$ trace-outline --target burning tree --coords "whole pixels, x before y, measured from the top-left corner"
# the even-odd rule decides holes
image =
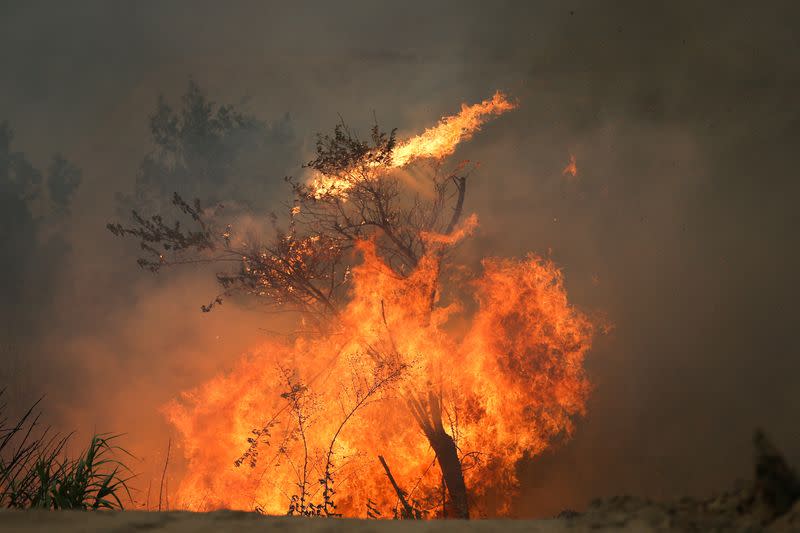
[[[394,507],[396,516],[419,517],[428,515],[462,517],[489,512],[485,496],[491,488],[501,493],[500,513],[507,511],[518,459],[542,451],[553,437],[572,432],[572,417],[582,413],[589,387],[581,364],[593,337],[591,323],[568,303],[560,271],[551,262],[534,255],[521,259],[484,258],[481,272],[474,272],[457,260],[456,248],[477,226],[477,217],[464,215],[468,178],[475,165],[468,162],[447,166],[447,158],[489,118],[515,108],[499,91],[489,100],[463,108],[418,136],[402,141],[374,126],[367,141],[342,124],[318,139],[316,157],[306,165],[311,175],[305,180],[288,179],[293,194],[284,228],[273,216],[274,238],[267,242],[236,232],[233,223],[220,223],[220,209],[205,210],[174,195],[173,202],[190,221],[191,227],[133,213],[134,225],[109,224],[112,233],[138,237],[145,254],[138,264],[155,272],[167,266],[193,262],[234,263],[237,267],[216,274],[223,292],[202,308],[207,312],[233,294],[249,294],[281,309],[297,312],[304,329],[289,340],[268,342],[240,362],[237,368],[189,392],[165,408],[168,416],[181,433],[189,469],[178,491],[183,506],[192,509],[230,507],[279,512],[289,504],[290,512],[308,515],[378,515],[380,508]]]

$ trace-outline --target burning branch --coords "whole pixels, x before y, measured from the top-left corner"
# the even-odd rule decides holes
[[[414,508],[410,505],[406,499],[406,494],[399,486],[395,480],[383,456],[379,455],[378,457],[394,490],[403,507],[403,512],[402,517],[406,519],[415,519],[417,515]]]
[[[316,514],[314,506],[307,507],[309,453],[308,442],[306,434],[307,424],[310,416],[305,410],[305,396],[308,388],[293,378],[290,371],[283,369],[289,390],[281,394],[282,398],[286,399],[296,420],[298,434],[302,443],[302,469],[298,474],[299,479],[297,484],[301,494],[292,496],[288,514],[311,515]]]
[[[139,259],[139,266],[155,272],[166,266],[190,263],[234,263],[240,265],[238,271],[221,272],[216,276],[224,292],[202,308],[206,312],[222,302],[222,297],[239,291],[266,299],[284,309],[300,311],[316,317],[323,323],[329,318],[336,318],[350,281],[348,262],[350,253],[359,241],[375,239],[388,263],[401,275],[414,269],[426,250],[423,234],[451,234],[461,217],[466,188],[466,176],[457,176],[464,164],[444,176],[438,175],[438,164],[431,180],[435,201],[416,200],[410,207],[400,202],[399,183],[389,172],[420,159],[439,160],[453,153],[458,143],[469,138],[491,117],[512,109],[516,106],[498,91],[493,98],[471,106],[464,106],[459,114],[443,118],[438,125],[419,136],[398,142],[393,129],[390,133],[381,132],[377,125],[372,128],[369,142],[362,140],[344,124],[337,125],[332,135],[320,136],[317,143],[317,157],[306,165],[316,175],[309,185],[288,179],[296,199],[289,210],[289,230],[277,229],[272,243],[259,246],[237,239],[230,224],[217,227],[214,220],[217,212],[204,212],[197,199],[192,206],[175,192],[172,202],[196,229],[185,230],[179,221],[169,224],[158,214],[148,219],[133,211],[134,225],[108,224],[108,229],[116,235],[138,238],[145,256]],[[455,186],[456,200],[449,222],[442,226],[440,213],[446,208],[451,188]]]
[[[344,427],[359,410],[365,406],[385,387],[399,380],[406,368],[404,364],[379,363],[375,370],[372,383],[364,390],[356,390],[355,403],[338,426],[332,438],[327,452],[324,470],[324,477],[319,481],[323,486],[323,503],[325,514],[329,516],[341,516],[335,512],[336,506],[333,500],[335,493],[333,486],[334,479],[333,464],[334,448],[337,440]]]

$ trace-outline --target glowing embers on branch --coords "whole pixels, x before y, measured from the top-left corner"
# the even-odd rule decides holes
[[[310,184],[310,194],[317,199],[329,197],[347,198],[347,192],[358,182],[375,179],[376,173],[386,169],[403,167],[418,159],[442,159],[453,154],[460,142],[468,140],[489,120],[515,108],[517,104],[509,100],[504,93],[497,91],[492,98],[473,105],[463,104],[459,114],[442,117],[436,126],[427,129],[420,135],[393,143],[385,157],[381,157],[381,145],[376,146],[373,150],[365,151],[363,161],[347,169],[338,169],[340,172],[317,172]]]

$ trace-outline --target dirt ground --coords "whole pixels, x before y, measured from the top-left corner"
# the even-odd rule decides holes
[[[515,532],[552,533],[583,531],[607,532],[614,531],[641,532],[751,532],[784,533],[800,531],[800,478],[762,432],[756,431],[753,441],[755,451],[754,480],[735,483],[729,490],[703,499],[683,498],[675,501],[657,502],[630,496],[620,496],[592,502],[584,512],[563,511],[557,518],[536,520],[410,521],[269,517],[255,513],[226,511],[206,513],[125,511],[116,512],[44,511],[0,510],[0,532],[33,533],[59,531],[72,533],[85,532],[119,532],[143,530],[174,533],[231,531],[243,533],[261,531],[337,533],[341,531],[387,533],[452,533]]]
[[[235,531],[244,533],[262,531],[335,533],[339,531],[356,532],[458,532],[462,531],[487,532],[491,531],[556,533],[565,530],[565,523],[556,520],[546,521],[474,521],[469,523],[461,521],[429,521],[425,522],[334,519],[312,519],[281,517],[267,517],[252,513],[225,511],[205,513],[171,512],[166,513],[148,512],[85,513],[79,512],[31,512],[22,511],[0,513],[0,531],[16,531],[28,533],[61,531],[70,532],[117,532],[142,530],[167,533]]]
[[[262,531],[325,533],[349,532],[402,533],[464,533],[503,532],[557,533],[584,531],[607,532],[613,531],[642,532],[685,531],[709,532],[714,531],[781,532],[800,531],[800,504],[796,504],[791,511],[764,527],[758,521],[728,513],[702,512],[689,512],[692,506],[689,502],[670,504],[654,504],[630,498],[617,498],[596,504],[585,513],[575,516],[541,520],[414,521],[327,519],[311,519],[280,517],[267,517],[254,513],[223,511],[208,513],[168,512],[134,512],[6,511],[0,512],[0,532],[41,533],[59,531],[72,533],[146,531],[162,533],[214,532],[227,531],[244,533]]]

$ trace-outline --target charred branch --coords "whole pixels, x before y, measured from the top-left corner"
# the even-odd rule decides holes
[[[429,391],[427,399],[412,397],[407,402],[418,424],[424,433],[435,453],[442,472],[443,479],[450,497],[455,517],[468,520],[469,514],[466,486],[463,475],[462,467],[455,441],[443,428],[441,398],[432,391]]]
[[[394,489],[403,508],[402,518],[407,519],[416,519],[416,514],[413,507],[409,503],[406,498],[406,494],[399,486],[393,476],[390,469],[383,456],[379,455],[378,457],[393,488]]]

